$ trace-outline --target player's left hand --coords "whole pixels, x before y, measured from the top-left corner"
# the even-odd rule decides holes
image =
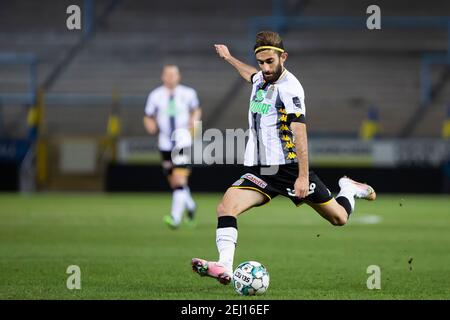
[[[191,137],[196,137],[197,133],[197,127],[196,122],[191,119],[189,122],[189,131],[191,135]]]
[[[225,60],[229,59],[231,56],[231,55],[227,46],[222,44],[214,44],[215,48],[218,55]]]
[[[299,198],[304,198],[308,196],[309,188],[309,178],[307,177],[298,177],[295,182],[294,187],[295,192],[295,196]]]

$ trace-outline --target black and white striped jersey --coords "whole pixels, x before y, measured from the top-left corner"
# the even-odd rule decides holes
[[[180,148],[189,147],[192,143],[191,134],[186,134],[189,127],[190,112],[199,107],[199,102],[196,91],[189,87],[183,85],[179,85],[171,92],[166,86],[161,86],[153,90],[148,96],[145,111],[146,116],[155,117],[158,125],[159,133],[158,141],[159,149],[163,151],[170,151],[175,148]]]
[[[305,119],[305,104],[304,91],[301,84],[294,75],[285,69],[277,81],[273,83],[268,83],[264,81],[262,70],[252,76],[253,89],[250,99],[249,111],[248,116],[250,131],[245,153],[244,162],[244,166],[269,165],[280,165],[298,162],[292,133],[290,127],[291,122],[295,121],[304,123]]]

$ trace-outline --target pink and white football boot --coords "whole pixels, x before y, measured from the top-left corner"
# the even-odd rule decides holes
[[[376,193],[375,191],[370,185],[363,183],[358,182],[351,179],[345,176],[339,179],[339,185],[341,189],[344,188],[349,185],[355,190],[355,196],[356,198],[365,199],[371,201],[375,200],[376,198]]]
[[[232,274],[222,265],[217,262],[212,262],[197,258],[193,258],[191,262],[192,267],[193,271],[197,273],[201,276],[208,276],[217,279],[221,284],[226,285],[231,282]]]

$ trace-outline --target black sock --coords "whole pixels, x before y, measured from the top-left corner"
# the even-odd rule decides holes
[[[217,229],[222,228],[232,227],[236,229],[237,229],[237,221],[236,217],[232,216],[220,216],[222,217],[218,217],[218,220]]]
[[[189,210],[188,208],[187,212],[188,218],[192,220],[193,218],[194,220],[195,215],[195,211],[193,210]]]
[[[342,196],[336,198],[336,202],[342,206],[346,211],[349,217],[352,212],[352,210],[350,202],[346,197]]]

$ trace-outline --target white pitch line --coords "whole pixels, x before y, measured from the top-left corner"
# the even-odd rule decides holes
[[[377,224],[381,223],[382,219],[382,217],[378,215],[372,214],[367,214],[363,215],[359,214],[357,214],[354,216],[352,215],[349,221],[350,224]]]

